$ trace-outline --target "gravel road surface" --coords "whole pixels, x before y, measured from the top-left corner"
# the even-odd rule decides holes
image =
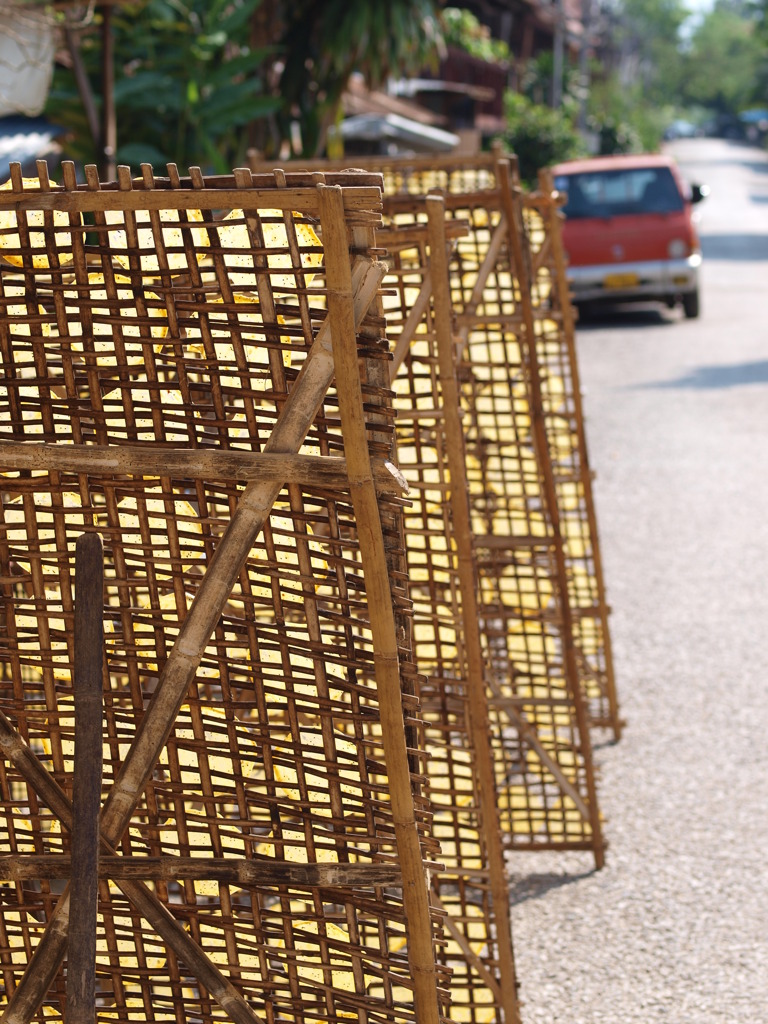
[[[768,1024],[768,673],[765,654],[768,611],[768,156],[754,148],[719,140],[693,139],[674,144],[673,150],[690,180],[709,183],[712,195],[698,208],[705,260],[701,320],[685,321],[680,312],[647,308],[605,316],[579,327],[578,338],[587,427],[609,601],[619,699],[628,726],[619,744],[597,743],[600,795],[609,847],[605,869],[595,872],[588,854],[516,854],[510,859],[514,937],[524,1023],[615,1024]]]

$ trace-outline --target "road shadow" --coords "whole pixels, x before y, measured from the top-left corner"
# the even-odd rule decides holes
[[[597,869],[593,868],[579,873],[567,874],[551,873],[533,874],[511,880],[509,888],[510,898],[510,904],[514,906],[530,900],[539,898],[551,891],[573,883],[581,881],[592,876],[596,873]]]
[[[662,325],[670,326],[679,320],[679,315],[663,306],[653,305],[616,305],[580,310],[575,328],[580,332],[611,328],[624,327],[636,329],[658,327]]]
[[[768,261],[768,235],[752,234],[713,234],[701,236],[702,254],[705,260],[764,261]],[[768,196],[764,201],[768,202]]]
[[[768,360],[729,365],[697,367],[684,376],[672,380],[652,382],[636,385],[640,389],[717,389],[753,385],[762,385],[768,383]]]
[[[758,161],[743,160],[738,162],[740,162],[742,166],[754,173],[759,173],[763,174],[768,173],[768,160]]]

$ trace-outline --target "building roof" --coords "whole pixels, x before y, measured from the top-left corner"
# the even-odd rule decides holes
[[[445,118],[404,97],[396,89],[395,93],[369,89],[360,75],[353,75],[350,80],[342,98],[343,111],[346,116],[373,114],[385,116],[391,113],[427,125],[437,125],[445,123]]]
[[[345,140],[352,139],[390,143],[412,152],[449,152],[455,149],[460,141],[459,136],[439,128],[412,120],[393,113],[385,114],[368,113],[346,118],[341,125],[341,132]]]

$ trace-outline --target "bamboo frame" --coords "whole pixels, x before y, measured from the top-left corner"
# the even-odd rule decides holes
[[[155,176],[147,166],[136,183],[120,168],[116,185],[104,187],[91,168],[82,187],[65,164],[63,189],[53,188],[41,164],[39,189],[24,189],[17,167],[12,174],[13,231],[0,249],[0,337],[4,376],[0,389],[0,443],[3,461],[0,556],[7,625],[0,635],[0,746],[8,763],[0,772],[0,806],[12,844],[0,859],[15,880],[17,902],[0,913],[0,966],[11,998],[2,1020],[19,1022],[61,1013],[70,898],[51,883],[62,874],[74,812],[62,784],[71,772],[70,535],[77,528],[106,540],[105,800],[101,820],[98,1004],[127,1020],[164,1019],[296,1020],[439,1021],[442,977],[432,953],[438,921],[428,901],[424,862],[436,854],[418,772],[423,754],[404,742],[417,715],[391,605],[404,599],[390,587],[382,525],[398,522],[403,481],[390,462],[391,419],[375,356],[378,316],[366,321],[382,280],[373,235],[379,219],[380,189],[341,175],[330,188],[312,177],[236,173],[229,178]],[[201,453],[193,470],[179,448]],[[228,468],[207,470],[214,451]],[[83,445],[100,452],[79,462]],[[221,209],[242,211],[223,221]]]
[[[353,168],[359,172],[380,174],[384,176],[385,193],[390,195],[407,193],[422,195],[433,189],[447,194],[470,192],[494,187],[496,162],[502,157],[501,145],[494,143],[489,152],[441,155],[415,155],[390,157],[383,155],[364,156],[356,155],[332,161],[322,158],[295,161],[296,167],[307,173],[320,172],[327,174]],[[266,161],[254,150],[249,155],[249,166],[254,175],[271,171],[276,165],[274,161]]]
[[[460,244],[451,264],[456,330],[465,358],[463,394],[470,424],[467,442],[474,471],[470,472],[478,564],[489,609],[484,626],[492,685],[503,823],[513,845],[534,849],[592,849],[598,867],[603,864],[604,852],[591,749],[585,693],[595,692],[592,667],[576,646],[585,617],[571,611],[573,569],[582,572],[580,551],[574,562],[561,527],[560,495],[550,446],[555,440],[545,406],[538,330],[542,321],[532,274],[534,257],[522,210],[522,196],[496,153],[468,157],[376,159],[385,177],[385,212],[389,222],[423,216],[424,194],[434,190],[443,195],[450,216],[470,222],[470,240]],[[395,367],[404,355],[403,343],[395,352]],[[568,443],[580,444],[584,434],[576,433]],[[361,160],[361,167],[373,167],[373,161]],[[305,169],[323,166],[316,161]]]
[[[539,171],[539,189],[525,197],[526,234],[532,246],[532,284],[538,344],[544,377],[543,398],[562,519],[565,548],[569,563],[569,588],[577,647],[592,725],[612,731],[614,739],[619,741],[624,723],[620,715],[613,660],[607,599],[582,404],[581,386],[576,346],[574,313],[570,298],[562,238],[560,209],[563,199],[555,190],[551,171]]]
[[[553,189],[550,183],[524,198],[524,247],[533,246],[529,258],[534,319],[540,363],[544,376],[543,400],[551,457],[555,462],[559,510],[565,522],[563,534],[580,678],[587,697],[591,725],[611,730],[618,741],[622,730],[608,620],[610,611],[606,595],[584,425],[572,309],[565,274],[565,262],[557,210],[552,206]],[[369,171],[375,169],[384,173],[386,193],[420,195],[436,189],[445,195],[450,209],[456,209],[456,201],[471,204],[475,215],[485,207],[493,210],[501,201],[497,171],[501,150],[497,145],[488,153],[434,157],[353,157],[348,160]],[[474,292],[464,298],[463,309],[456,316],[459,334],[465,340],[476,319],[484,287],[505,243],[504,223],[499,222],[485,249],[483,264],[478,270]],[[308,171],[343,165],[317,160],[303,164]],[[519,325],[519,317],[515,312],[505,321],[510,328]],[[253,158],[252,166],[255,171],[266,166]],[[496,312],[496,322],[505,322]]]
[[[578,749],[585,767],[583,780],[588,816],[582,811],[582,817],[589,822],[597,868],[604,866],[604,852],[595,778],[591,763],[591,747],[588,718],[575,644],[574,622],[568,583],[569,575],[550,441],[544,416],[540,354],[537,346],[529,250],[524,244],[522,191],[514,180],[509,161],[498,161],[498,175],[501,189],[503,214],[508,227],[511,262],[519,284],[519,300],[522,316],[521,345],[529,389],[532,439],[541,475],[543,501],[549,520],[554,564],[553,597],[560,623],[564,677],[573,717],[580,743]]]
[[[391,369],[397,415],[398,455],[411,483],[411,501],[404,517],[413,609],[413,646],[417,666],[424,679],[420,692],[427,746],[433,752],[427,767],[435,826],[441,845],[444,870],[432,877],[433,899],[446,911],[446,942],[438,954],[453,973],[450,1014],[453,1021],[519,1021],[508,889],[500,831],[479,622],[452,324],[444,200],[434,195],[425,201],[426,224],[396,225],[380,235],[394,269],[385,283],[384,310],[394,355]],[[452,235],[461,227],[452,223]]]
[[[467,242],[460,242],[450,265],[457,341],[462,357],[460,374],[477,565],[480,574],[484,641],[490,672],[492,731],[496,752],[502,826],[513,847],[532,849],[590,849],[600,867],[604,854],[589,734],[568,600],[568,572],[559,525],[557,498],[543,414],[531,290],[526,268],[530,258],[511,184],[498,167],[493,189],[444,195],[449,215],[471,224]],[[413,195],[384,196],[387,221],[417,217],[423,198]]]

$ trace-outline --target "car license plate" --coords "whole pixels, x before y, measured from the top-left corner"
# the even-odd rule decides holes
[[[636,286],[639,282],[638,274],[633,273],[618,273],[605,276],[603,284],[606,289],[622,289]]]

